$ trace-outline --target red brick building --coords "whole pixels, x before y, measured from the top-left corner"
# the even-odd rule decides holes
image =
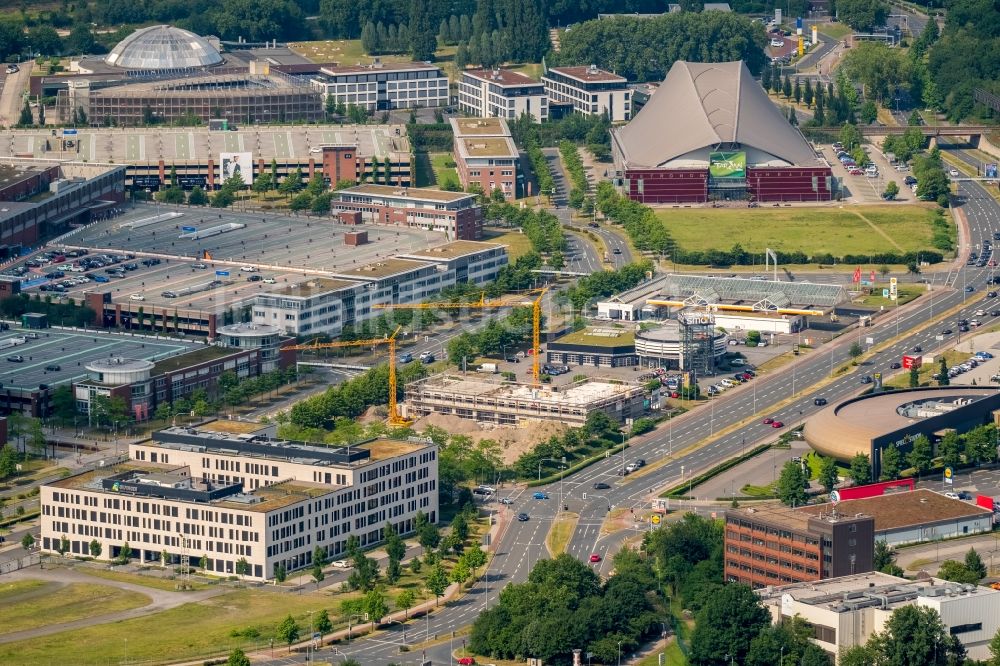
[[[527,195],[522,186],[524,176],[519,173],[519,153],[513,141],[506,121],[501,118],[451,118],[450,121],[454,135],[453,153],[459,178],[463,187],[468,189],[470,185],[478,185],[484,193],[489,194],[499,187],[504,193],[506,199],[511,200]]]
[[[336,193],[339,198],[332,202],[333,212],[348,211],[360,212],[364,223],[412,227],[444,232],[450,240],[478,240],[482,233],[482,209],[476,202],[476,195],[423,188],[411,188],[366,184],[344,189]]]
[[[800,510],[779,506],[759,506],[750,508],[726,511],[724,540],[725,580],[729,582],[742,582],[755,588],[798,582],[805,582],[869,571],[873,569],[875,522],[873,517],[864,514],[838,515],[811,515]]]

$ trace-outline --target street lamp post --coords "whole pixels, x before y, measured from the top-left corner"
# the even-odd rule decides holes
[[[618,641],[617,643],[618,649],[618,661],[617,659],[618,666],[621,666],[621,649],[622,641]]]

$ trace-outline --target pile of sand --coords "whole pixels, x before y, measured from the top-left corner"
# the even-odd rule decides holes
[[[561,436],[568,428],[565,424],[546,421],[533,421],[516,426],[500,426],[489,424],[480,424],[473,420],[462,418],[453,415],[431,414],[418,420],[413,424],[413,428],[419,431],[431,426],[440,428],[451,434],[466,435],[476,442],[486,439],[496,440],[501,446],[503,462],[508,465],[513,463],[523,454],[531,450],[538,444],[554,436]]]

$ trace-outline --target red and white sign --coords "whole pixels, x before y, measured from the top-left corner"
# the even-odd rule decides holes
[[[902,366],[904,369],[919,368],[922,366],[922,356],[916,356],[904,355],[902,358]]]

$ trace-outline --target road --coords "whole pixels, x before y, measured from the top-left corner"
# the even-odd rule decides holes
[[[0,91],[0,126],[12,127],[18,123],[23,103],[22,93],[27,89],[34,60],[21,63],[19,72],[11,75],[0,73],[2,77],[2,91]]]
[[[524,581],[534,562],[545,555],[544,540],[561,502],[580,517],[567,552],[585,561],[595,552],[605,557],[597,567],[607,574],[608,558],[634,530],[601,535],[601,527],[611,508],[647,507],[653,489],[679,483],[695,472],[776,435],[776,430],[759,422],[766,415],[793,427],[815,412],[814,397],[821,395],[831,401],[846,398],[864,388],[859,379],[863,374],[890,373],[889,364],[918,344],[927,352],[954,344],[949,335],[938,341],[941,322],[918,332],[914,329],[941,318],[943,311],[959,306],[963,307],[946,321],[971,316],[981,304],[980,295],[988,269],[961,266],[947,283],[952,287],[941,287],[896,315],[886,315],[873,327],[849,333],[827,347],[802,357],[774,374],[766,375],[672,421],[651,434],[638,439],[621,455],[599,462],[563,480],[535,490],[549,493],[550,500],[534,500],[526,491],[514,497],[514,505],[500,510],[529,513],[529,521],[513,521],[498,542],[487,580],[478,582],[469,594],[431,617],[426,628],[418,622],[409,628],[409,638],[444,637],[470,623],[495,595],[497,585]],[[975,182],[960,182],[956,202],[969,219],[969,238],[963,238],[962,253],[1000,227],[1000,206]],[[389,630],[339,649],[367,665],[399,662],[404,629],[394,624]],[[865,364],[831,380],[821,389],[810,388],[849,360],[848,347],[859,338],[867,348],[869,337],[876,346],[901,335],[905,336],[872,356]],[[623,479],[616,474],[626,463],[639,457],[648,460],[650,466]],[[424,653],[435,663],[450,663],[447,640]],[[606,482],[611,489],[595,492],[593,483]],[[966,293],[962,284],[976,285],[977,292]],[[683,451],[698,442],[706,442],[695,450]]]

